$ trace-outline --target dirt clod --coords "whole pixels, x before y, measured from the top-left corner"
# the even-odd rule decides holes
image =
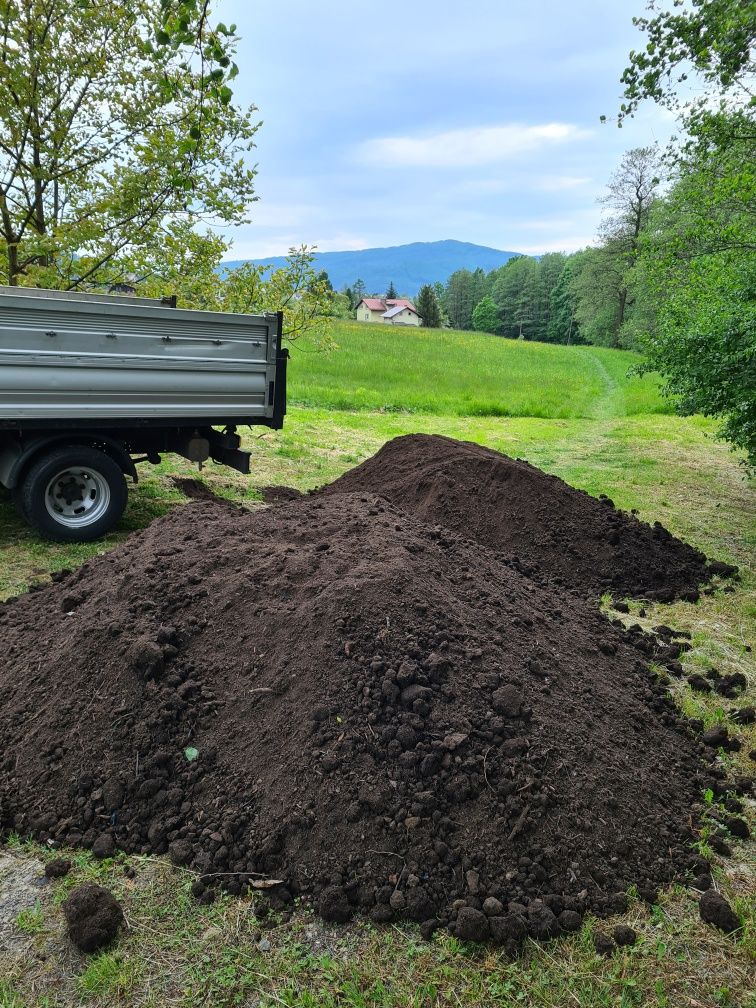
[[[594,948],[599,955],[608,956],[614,952],[615,947],[613,939],[603,931],[595,931],[593,937]]]
[[[82,951],[88,953],[93,952],[111,943],[115,938],[123,921],[123,913],[118,902],[109,891],[93,883],[86,883],[73,889],[61,906],[67,923],[68,936],[74,945]]]
[[[613,928],[612,936],[615,943],[618,947],[631,946],[635,944],[637,940],[637,935],[633,928],[626,925],[618,925]]]
[[[740,922],[738,917],[727,900],[716,889],[710,888],[704,892],[699,901],[699,911],[701,919],[706,923],[710,924],[727,933],[731,933],[739,929]]]
[[[61,858],[55,858],[45,863],[44,872],[45,876],[49,878],[62,878],[69,874],[72,867],[72,863],[69,859]]]
[[[459,911],[455,927],[455,933],[458,939],[477,942],[484,942],[489,936],[489,922],[484,913],[472,907],[466,906]]]
[[[354,909],[349,902],[345,893],[341,887],[333,886],[323,890],[318,898],[317,907],[319,914],[327,921],[342,923],[349,921],[354,913]]]

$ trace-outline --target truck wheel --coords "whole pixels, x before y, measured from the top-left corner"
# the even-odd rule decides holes
[[[21,511],[26,520],[46,538],[61,542],[89,542],[101,537],[116,525],[125,510],[128,493],[124,474],[116,462],[102,451],[86,446],[72,445],[55,449],[33,463],[21,481],[18,498]]]

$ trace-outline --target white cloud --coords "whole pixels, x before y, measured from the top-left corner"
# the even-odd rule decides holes
[[[550,252],[565,252],[565,253],[577,251],[595,243],[595,235],[585,235],[581,236],[569,236],[562,238],[535,245],[525,245],[517,244],[517,251],[527,255],[538,255]]]
[[[357,157],[363,162],[385,166],[456,168],[471,167],[506,161],[518,155],[556,144],[580,140],[591,136],[593,132],[568,123],[549,123],[540,125],[511,124],[453,130],[422,137],[404,136],[377,138],[365,142],[357,148]]]
[[[300,232],[262,234],[252,225],[243,228],[242,234],[237,233],[232,242],[232,247],[225,259],[263,259],[287,255],[291,247],[298,247],[303,243],[315,247],[319,252],[357,250],[371,247],[367,238],[347,233],[337,233],[330,237],[313,237],[316,232],[311,227],[305,228]]]
[[[554,232],[564,232],[575,226],[575,221],[564,218],[559,219],[555,218],[539,218],[537,219],[528,219],[517,222],[518,229],[537,230],[546,230]]]
[[[573,189],[589,183],[593,180],[587,177],[561,176],[544,176],[534,181],[533,187],[542,191],[557,192]]]
[[[296,228],[301,226],[304,221],[311,219],[313,215],[319,208],[315,205],[300,203],[278,203],[261,200],[251,205],[249,209],[249,215],[253,226],[261,228]]]
[[[365,249],[371,247],[369,240],[364,237],[351,235],[351,234],[340,233],[328,238],[317,239],[314,243],[317,247],[318,251],[324,252],[329,251],[349,251]]]

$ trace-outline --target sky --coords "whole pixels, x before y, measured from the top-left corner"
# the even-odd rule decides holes
[[[258,164],[257,201],[250,208],[251,222],[225,234],[233,239],[233,258],[258,258],[286,253],[291,246],[314,245],[321,251],[347,250],[450,238],[528,254],[575,250],[591,243],[602,212],[597,201],[626,149],[668,140],[673,125],[668,113],[649,105],[621,129],[598,119],[603,114],[612,119],[621,101],[620,77],[630,50],[646,44],[631,18],[644,12],[645,0],[467,0],[348,0],[265,0],[218,0],[218,19],[237,25],[239,74],[234,83],[235,101],[256,105],[261,123],[251,162]]]

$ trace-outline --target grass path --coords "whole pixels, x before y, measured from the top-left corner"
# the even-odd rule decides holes
[[[591,417],[598,420],[605,420],[626,415],[626,402],[623,390],[616,378],[611,374],[598,354],[586,348],[583,355],[595,368],[603,385],[603,392],[595,401],[591,409]]]

